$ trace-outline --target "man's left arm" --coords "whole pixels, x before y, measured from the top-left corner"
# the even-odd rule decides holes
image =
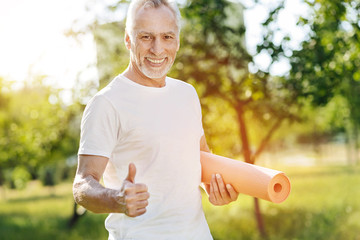
[[[233,187],[229,184],[225,184],[220,174],[216,173],[214,173],[211,179],[210,184],[205,184],[204,182],[205,189],[208,195],[209,199],[210,202],[214,205],[219,206],[227,204],[233,201],[236,201],[238,197],[238,194]],[[201,151],[210,152],[210,150],[207,144],[206,139],[204,134],[201,138],[200,143],[200,149]]]

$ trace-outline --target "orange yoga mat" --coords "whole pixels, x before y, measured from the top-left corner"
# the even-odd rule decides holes
[[[276,203],[281,203],[288,197],[291,187],[289,178],[282,172],[275,170],[250,164],[240,161],[201,151],[202,178],[202,182],[209,184],[213,173],[220,173],[225,183],[229,183],[234,187],[237,192]]]

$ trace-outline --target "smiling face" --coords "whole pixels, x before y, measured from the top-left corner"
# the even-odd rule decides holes
[[[179,41],[178,30],[175,19],[174,13],[166,6],[161,6],[157,8],[147,8],[141,7],[137,12],[134,18],[133,30],[130,33],[126,32],[125,39],[126,45],[130,52],[130,64],[129,71],[137,78],[141,78],[145,80],[153,79],[154,80],[164,81],[167,73],[170,69],[175,59],[179,46]]]

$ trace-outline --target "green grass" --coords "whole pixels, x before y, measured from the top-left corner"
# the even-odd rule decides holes
[[[269,240],[280,240],[284,239],[299,240],[360,240],[360,167],[315,167],[307,168],[303,167],[285,169],[292,182],[292,190],[288,199],[280,205],[261,200],[260,203]],[[26,190],[18,191],[6,189],[4,198],[4,189],[0,190],[0,232],[0,239],[49,239],[54,240],[59,239],[107,239],[107,234],[104,228],[104,221],[106,215],[98,215],[87,212],[71,230],[68,226],[68,222],[71,216],[73,204],[71,189],[71,183],[62,183],[54,189],[45,188],[38,182],[31,182]],[[206,216],[214,238],[228,240],[234,239],[251,240],[261,239],[257,231],[253,210],[253,199],[248,196],[241,195],[236,202],[223,207],[217,207],[210,205],[205,196],[203,199]]]
[[[265,201],[260,202],[267,233],[269,239],[280,240],[284,239],[303,240],[360,240],[360,169],[347,167],[319,167],[305,168],[285,169],[290,178],[292,185],[291,193],[288,199],[284,202],[280,204],[276,204]],[[238,201],[225,207],[214,207],[209,204],[205,204],[205,209],[211,230],[215,239],[261,239],[256,231],[256,224],[253,209],[253,198],[246,196],[239,196]]]
[[[27,189],[22,191],[6,190],[6,200],[0,201],[0,239],[8,240],[15,239],[23,240],[26,239],[49,239],[54,240],[59,239],[64,239],[68,240],[75,239],[106,239],[107,235],[104,225],[104,221],[106,217],[104,214],[98,215],[87,212],[71,230],[67,225],[72,215],[73,203],[71,189],[71,183],[63,183],[59,185],[54,189],[45,188],[38,182],[31,182]]]

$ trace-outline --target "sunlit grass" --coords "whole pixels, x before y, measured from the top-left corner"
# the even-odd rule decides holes
[[[292,183],[292,191],[288,199],[280,205],[261,200],[260,204],[263,214],[266,230],[270,240],[283,240],[287,239],[308,240],[317,239],[336,240],[340,239],[349,240],[360,240],[360,167],[346,167],[296,167],[282,169],[288,173]],[[62,183],[53,189],[42,187],[40,183],[36,181],[30,184],[27,189],[20,191],[6,189],[5,196],[0,191],[0,239],[107,239],[107,234],[104,228],[104,220],[107,215],[97,215],[89,212],[79,220],[73,229],[68,228],[68,222],[72,214],[73,203],[70,182]],[[208,203],[206,196],[203,197],[204,208],[210,228],[215,239],[234,240],[239,239],[252,240],[261,239],[257,231],[253,210],[253,199],[248,196],[240,195],[238,201],[223,207],[215,207]]]
[[[341,239],[360,240],[360,167],[342,167],[295,167],[285,169],[291,179],[292,189],[290,196],[286,201],[280,204],[276,204],[261,200],[260,204],[263,214],[267,234],[269,235],[269,239],[279,240],[284,239],[301,239],[306,240],[331,239],[336,240]],[[239,196],[238,201],[225,207],[215,207],[205,203],[204,206],[209,224],[215,239],[260,239],[259,235],[256,230],[256,224],[253,209],[253,199],[248,196]]]
[[[71,229],[67,226],[72,215],[73,203],[71,189],[71,183],[63,183],[57,186],[54,189],[42,187],[40,183],[36,181],[30,184],[26,190],[18,191],[7,189],[5,194],[6,200],[2,199],[0,202],[0,239],[92,239],[106,239],[107,234],[104,228],[104,220],[107,215],[97,215],[90,213],[86,213],[86,215],[80,219],[75,228]]]

